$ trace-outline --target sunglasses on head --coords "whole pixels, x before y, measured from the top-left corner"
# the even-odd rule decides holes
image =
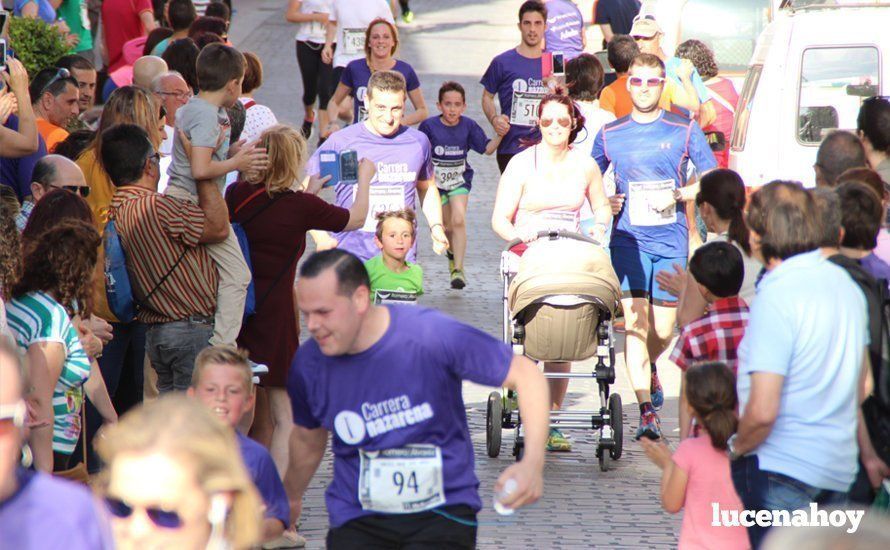
[[[572,126],[572,122],[571,118],[567,117],[561,117],[556,119],[552,118],[541,118],[539,121],[539,125],[544,128],[551,126],[554,122],[558,123],[561,127],[565,128],[569,128]]]
[[[54,76],[50,79],[48,83],[43,86],[41,90],[39,95],[41,96],[56,82],[61,79],[66,79],[71,77],[71,74],[69,70],[65,68],[59,68]]]
[[[644,79],[640,77],[631,76],[628,81],[631,86],[636,87],[640,87],[645,83],[647,87],[656,87],[661,85],[664,83],[665,79],[661,77],[651,77],[647,79]]]
[[[183,522],[178,513],[174,511],[165,510],[159,507],[143,507],[145,513],[155,526],[167,529],[177,529],[181,527]],[[111,515],[117,518],[124,519],[128,518],[134,513],[134,507],[120,499],[109,496],[104,496],[106,507]]]

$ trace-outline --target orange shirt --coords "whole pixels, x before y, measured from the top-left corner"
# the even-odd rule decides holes
[[[70,133],[63,128],[53,124],[44,118],[37,118],[36,123],[38,131],[45,141],[47,152],[52,153],[55,147],[59,142],[64,141]]]
[[[627,86],[628,75],[625,75],[620,77],[614,82],[603,89],[600,95],[600,107],[607,111],[612,112],[618,119],[631,114],[633,108],[633,104]],[[659,107],[665,110],[671,110],[675,83],[667,78],[659,103]]]

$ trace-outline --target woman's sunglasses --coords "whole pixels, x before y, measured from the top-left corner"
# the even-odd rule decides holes
[[[183,522],[181,518],[177,512],[165,510],[157,507],[145,507],[144,509],[146,514],[156,527],[168,529],[177,529],[181,527]],[[134,511],[134,507],[119,499],[109,496],[105,496],[104,500],[107,508],[110,514],[117,518],[125,519],[130,517]]]
[[[572,126],[572,122],[571,118],[565,117],[555,119],[551,118],[541,118],[539,122],[540,126],[544,128],[551,126],[554,122],[558,123],[561,127],[565,128],[569,128]]]

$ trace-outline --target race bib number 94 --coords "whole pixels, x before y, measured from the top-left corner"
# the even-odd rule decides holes
[[[524,92],[514,91],[510,117],[510,124],[514,125],[531,127],[536,125],[537,119],[538,108],[544,94],[531,92]]]
[[[361,28],[356,28],[350,29],[348,28],[343,30],[343,52],[347,55],[356,55],[364,52],[365,44],[365,29]]]
[[[466,165],[464,159],[452,160],[437,160],[433,160],[436,184],[437,188],[447,191],[453,190],[465,183],[464,176]]]
[[[358,490],[359,502],[364,510],[395,514],[420,512],[434,508],[445,503],[445,497],[443,481],[441,448],[433,445],[409,445],[401,448],[369,452],[360,449],[360,468]]]

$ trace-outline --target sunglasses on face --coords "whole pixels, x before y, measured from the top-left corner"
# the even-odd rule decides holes
[[[70,185],[68,186],[60,186],[60,188],[72,193],[77,194],[84,198],[88,197],[90,194],[90,187],[86,186],[78,186]]]
[[[540,126],[544,128],[551,126],[554,122],[558,123],[561,127],[566,128],[570,128],[572,124],[572,120],[567,117],[562,117],[557,119],[549,118],[541,118],[539,122]]]
[[[178,513],[174,511],[165,510],[159,507],[144,507],[143,509],[148,517],[156,527],[168,529],[177,529],[181,527],[183,522]],[[133,513],[135,508],[131,505],[119,499],[109,496],[104,497],[106,507],[111,515],[117,518],[124,519],[129,518]]]
[[[629,84],[634,87],[641,87],[645,83],[647,87],[655,87],[660,86],[664,83],[665,79],[661,77],[652,77],[645,79],[638,77],[631,76],[629,79]]]

